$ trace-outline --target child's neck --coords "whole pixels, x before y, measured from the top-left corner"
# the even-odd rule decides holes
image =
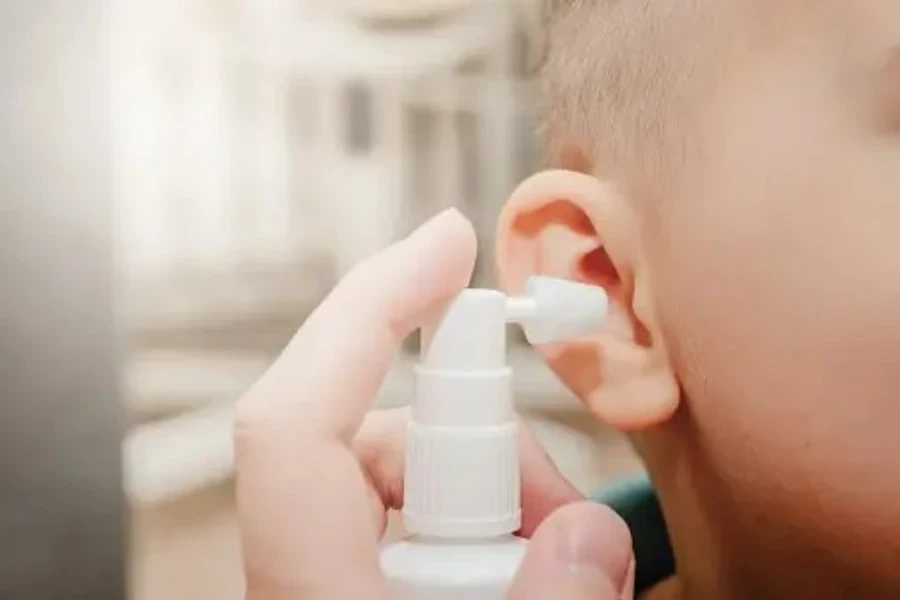
[[[739,490],[748,483],[743,479],[736,485],[734,475],[715,463],[701,446],[685,417],[680,417],[663,431],[651,431],[635,436],[634,441],[650,472],[666,519],[677,565],[677,579],[666,582],[646,597],[652,600],[793,600],[806,597],[819,600],[900,598],[900,583],[895,573],[884,573],[879,570],[863,572],[847,559],[869,551],[883,557],[877,548],[831,538],[831,528],[811,513],[813,500],[806,514],[799,515],[795,509],[777,510],[777,499],[768,498],[763,505]]]

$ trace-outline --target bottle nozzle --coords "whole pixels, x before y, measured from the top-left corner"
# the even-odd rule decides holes
[[[566,280],[542,276],[533,276],[526,281],[526,293],[522,296],[509,298],[507,302],[507,321],[521,324],[529,344],[545,344],[572,338],[591,333],[601,328],[606,319],[608,307],[608,297],[602,288]]]

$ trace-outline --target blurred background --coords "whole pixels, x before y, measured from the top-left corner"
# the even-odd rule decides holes
[[[476,223],[482,250],[474,284],[491,285],[493,230],[501,205],[517,181],[540,166],[530,65],[537,6],[522,0],[127,0],[107,1],[103,20],[109,32],[109,101],[111,199],[108,218],[114,261],[111,288],[116,321],[124,420],[123,459],[129,552],[127,584],[135,600],[169,600],[243,597],[239,551],[230,481],[232,475],[231,422],[233,403],[270,362],[316,304],[352,264],[402,236],[443,207],[456,206]],[[524,345],[516,343],[511,351],[520,409],[565,473],[586,491],[640,467],[622,439],[593,422]],[[408,402],[415,345],[410,342],[381,391],[379,408]]]

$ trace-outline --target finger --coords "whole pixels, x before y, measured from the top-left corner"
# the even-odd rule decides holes
[[[552,513],[564,505],[584,500],[584,496],[561,474],[551,458],[532,431],[527,426],[523,425],[519,427],[520,441],[519,445],[520,451],[522,503],[522,524],[518,536],[531,537],[538,526]]]
[[[405,453],[406,432],[410,417],[409,406],[387,410],[373,411],[367,415],[353,444],[353,448],[368,480],[376,501],[372,505],[374,512],[373,518],[380,536],[383,535],[388,524],[387,510],[402,510],[404,487]]]
[[[308,598],[375,598],[384,593],[377,562],[377,532],[372,520],[368,484],[347,444],[373,399],[400,341],[430,307],[449,299],[467,283],[474,262],[475,246],[471,225],[455,211],[442,214],[408,238],[353,270],[307,321],[275,364],[240,402],[235,427],[238,502],[249,594]]]
[[[624,522],[607,507],[587,502],[565,506],[552,515],[539,527],[531,541],[522,565],[509,593],[510,600],[632,600],[634,565],[630,534]]]
[[[263,398],[266,404],[280,403],[279,418],[303,418],[292,425],[302,426],[318,435],[336,437],[348,443],[358,428],[394,358],[400,342],[419,325],[427,312],[448,301],[466,286],[471,276],[475,261],[476,243],[472,226],[458,211],[451,209],[431,220],[406,239],[365,261],[351,271],[309,318],[273,365],[248,394],[249,399]]]

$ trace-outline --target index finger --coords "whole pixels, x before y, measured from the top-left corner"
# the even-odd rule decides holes
[[[435,307],[459,292],[469,280],[475,257],[475,238],[470,224],[456,211],[441,214],[406,239],[355,268],[310,317],[273,366],[240,402],[235,428],[237,492],[248,597],[328,599],[333,598],[381,598],[386,594],[378,567],[377,550],[378,532],[372,519],[370,492],[358,463],[347,444],[357,430],[402,339]]]
[[[265,410],[287,420],[299,419],[292,424],[317,435],[334,436],[348,442],[358,429],[403,339],[419,325],[429,311],[448,301],[468,284],[475,263],[476,241],[471,224],[455,208],[442,213],[415,231],[412,235],[360,264],[349,273],[308,319],[277,360],[246,396],[245,402],[266,404]]]

